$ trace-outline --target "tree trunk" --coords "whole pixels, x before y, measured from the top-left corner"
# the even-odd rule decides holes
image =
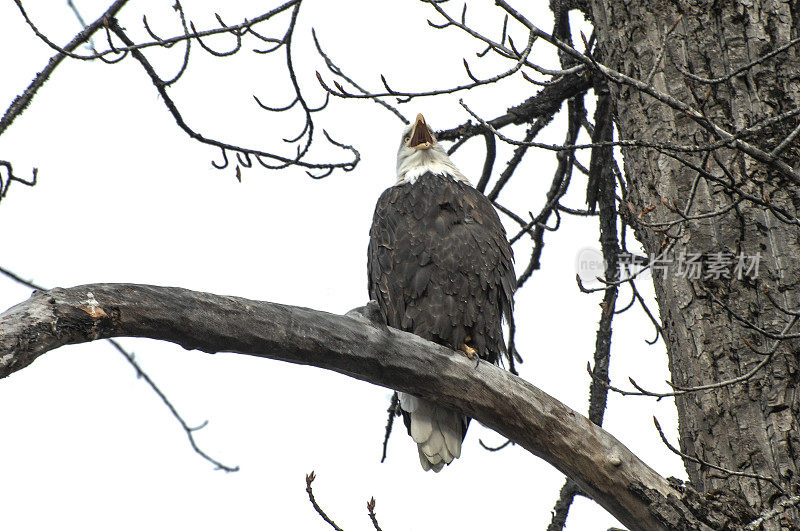
[[[713,465],[772,478],[775,483],[751,477],[730,475],[686,459],[689,480],[701,494],[728,488],[759,513],[796,491],[796,471],[800,462],[798,364],[799,343],[796,339],[779,341],[750,326],[775,334],[800,332],[787,310],[797,310],[800,297],[800,235],[796,216],[800,201],[796,184],[784,180],[783,174],[735,149],[724,147],[691,153],[639,148],[624,149],[629,217],[649,257],[667,248],[667,260],[676,260],[665,270],[653,271],[673,385],[693,388],[745,375],[766,359],[763,353],[778,345],[773,356],[751,377],[742,382],[677,396],[681,451]],[[797,38],[800,19],[799,3],[758,0],[751,2],[622,2],[618,0],[594,0],[591,5],[599,47],[598,60],[610,68],[653,85],[658,90],[701,111],[706,118],[731,133],[753,126],[757,121],[800,108],[800,54],[794,45],[748,68],[751,63]],[[703,146],[720,140],[702,122],[668,106],[630,86],[610,84],[621,138],[658,143]],[[747,141],[769,154],[799,125],[796,115],[745,137]],[[705,267],[699,279],[680,273],[679,261],[702,254]],[[797,137],[774,154],[796,171],[800,154]],[[748,257],[760,254],[757,278],[735,274],[740,255]],[[716,278],[709,266],[718,252],[732,259],[729,278]],[[720,211],[718,215],[677,223],[665,231],[651,224],[681,219],[674,209],[685,210],[689,204],[688,217]],[[769,529],[800,525],[796,508],[763,525]],[[731,77],[711,83],[686,76],[681,70],[705,78]]]

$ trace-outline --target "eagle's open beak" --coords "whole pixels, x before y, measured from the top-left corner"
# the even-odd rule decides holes
[[[416,119],[409,146],[411,148],[430,148],[435,142],[422,114],[418,114]]]

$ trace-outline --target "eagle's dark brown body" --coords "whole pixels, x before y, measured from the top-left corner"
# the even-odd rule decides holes
[[[389,326],[419,335],[423,338],[497,364],[505,351],[502,329],[503,316],[510,321],[515,283],[512,252],[497,214],[487,198],[472,187],[438,142],[420,113],[404,130],[397,157],[397,183],[383,193],[377,202],[368,249],[369,298],[377,301],[383,319]],[[416,444],[422,470],[438,472],[461,456],[461,447],[470,420],[462,414],[416,395],[398,392],[398,405],[409,433]]]
[[[496,364],[505,351],[501,323],[504,316],[510,320],[515,279],[512,252],[497,214],[487,198],[468,184],[445,175],[438,175],[427,172],[411,182],[390,187],[379,198],[375,211],[368,252],[369,295],[379,303],[381,313],[389,326],[416,334],[428,340],[456,349],[465,344],[475,349],[481,358]]]

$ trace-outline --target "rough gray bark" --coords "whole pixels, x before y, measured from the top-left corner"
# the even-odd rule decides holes
[[[416,336],[377,324],[368,318],[375,309],[369,304],[363,312],[340,316],[309,309],[190,291],[185,289],[126,284],[97,284],[37,292],[28,300],[0,314],[0,377],[8,376],[33,362],[39,355],[63,345],[121,336],[161,339],[206,352],[229,351],[321,367],[374,383],[421,396],[461,411],[541,457],[576,481],[580,488],[631,529],[708,529],[693,513],[697,508],[682,502],[679,488],[660,476],[607,432],[529,383],[484,361],[476,369],[475,362]]]
[[[783,223],[771,209],[747,200],[717,216],[681,223],[664,232],[639,223],[636,234],[650,255],[658,254],[665,244],[674,246],[670,254],[730,252],[761,256],[758,280],[710,279],[703,281],[684,278],[671,269],[665,274],[653,274],[674,385],[689,387],[710,384],[748,373],[765,358],[747,345],[768,351],[773,342],[744,321],[779,335],[791,318],[768,299],[765,288],[783,309],[797,309],[800,296],[800,232],[795,222],[800,201],[796,184],[785,180],[782,174],[732,148],[680,155],[696,169],[653,149],[623,149],[633,218],[653,205],[655,209],[641,217],[650,224],[676,219],[677,215],[664,204],[685,208],[696,185],[691,215],[719,211],[743,196],[730,189],[734,187],[790,214],[790,223]],[[799,37],[800,13],[797,2],[622,2],[618,0],[596,0],[590,3],[599,45],[599,60],[609,67],[643,81],[654,68],[652,83],[658,90],[692,106],[729,131],[742,130],[762,119],[800,107],[800,53],[796,45],[750,68],[743,67]],[[687,460],[686,465],[692,485],[702,494],[728,488],[760,513],[796,491],[800,461],[798,363],[799,344],[796,339],[781,342],[769,364],[744,383],[676,396],[682,451],[716,465],[773,478],[783,491],[763,480],[725,474]],[[702,146],[720,140],[699,122],[629,86],[611,83],[621,138]],[[749,142],[768,153],[779,146],[798,124],[796,117],[747,137]],[[800,157],[797,139],[776,156],[796,171]],[[796,509],[765,525],[768,529],[800,525]],[[690,79],[680,69],[705,78],[716,78],[739,72],[726,80],[710,83]]]

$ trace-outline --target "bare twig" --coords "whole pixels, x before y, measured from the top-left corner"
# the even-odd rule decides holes
[[[291,0],[266,13],[246,20],[240,24],[201,31],[196,31],[191,23],[192,31],[178,36],[136,44],[132,42],[123,47],[112,45],[106,50],[88,55],[83,55],[71,53],[77,46],[73,47],[67,46],[62,48],[51,41],[47,36],[43,34],[28,16],[22,5],[21,0],[14,0],[26,21],[37,36],[50,47],[60,54],[75,59],[89,61],[101,58],[111,54],[115,55],[132,51],[153,47],[169,47],[176,43],[190,39],[199,40],[204,37],[221,34],[231,34],[237,37],[237,51],[240,46],[240,38],[254,25],[267,20],[292,7],[297,7],[302,0]],[[112,7],[99,19],[104,27],[109,27],[111,19],[115,16],[118,8],[111,14]],[[201,43],[206,50],[215,55],[220,54],[208,48]],[[128,0],[119,0],[115,4],[125,4]],[[84,31],[90,30],[94,24],[87,27]],[[221,55],[230,55],[232,52],[226,52]],[[100,28],[96,27],[92,33]]]
[[[481,193],[485,192],[486,187],[490,178],[496,157],[496,142],[495,137],[491,132],[487,131],[484,135],[486,146],[486,154],[483,167],[482,172],[476,187]]]
[[[141,367],[136,361],[133,353],[128,351],[115,339],[106,339],[119,353],[123,355],[130,365],[135,369],[137,377],[143,379],[148,385],[158,396],[170,411],[173,416],[180,424],[187,436],[194,451],[199,455],[211,463],[218,469],[228,472],[234,472],[239,470],[239,466],[231,467],[223,464],[205,453],[196,443],[194,436],[194,432],[206,426],[209,421],[205,421],[198,426],[194,427],[189,426],[171,402],[150,377]],[[35,290],[45,290],[46,288],[38,285],[31,280],[27,280],[1,266],[0,267],[0,273],[17,282]]]
[[[312,133],[309,114],[313,111],[306,106],[299,94],[299,89],[290,63],[290,77],[293,81],[298,97],[306,112],[306,124],[300,135],[292,141],[298,140],[308,131],[307,141],[303,147],[299,148],[296,156],[291,158],[255,149],[237,146],[208,138],[194,131],[184,120],[175,103],[167,92],[163,82],[157,74],[151,64],[139,50],[133,49],[131,52],[133,56],[142,66],[152,81],[167,108],[179,127],[194,139],[202,143],[218,147],[224,151],[228,150],[248,156],[254,156],[263,166],[274,169],[284,168],[290,165],[295,165],[309,169],[322,170],[323,174],[311,176],[319,178],[327,176],[335,169],[352,170],[360,160],[360,155],[355,148],[335,141],[323,130],[323,134],[330,143],[350,152],[354,155],[351,161],[335,163],[311,163],[301,160],[310,145]],[[126,44],[130,46],[132,42],[113,19],[110,24],[111,31],[115,34]],[[272,166],[265,163],[262,158],[277,162],[277,166]],[[287,61],[290,61],[291,54],[287,50]],[[296,19],[292,18],[291,29]],[[214,166],[220,168],[226,165]]]
[[[322,49],[317,37],[314,29],[312,27],[312,37],[318,52],[324,59],[329,70],[334,74],[342,78],[363,94],[369,95],[370,93],[342,71]],[[399,110],[379,97],[375,96],[373,100],[391,112],[407,126],[410,122]]]
[[[718,471],[728,476],[733,476],[746,477],[767,482],[774,486],[778,491],[785,494],[785,492],[778,482],[771,478],[756,474],[747,472],[727,469],[713,464],[691,455],[685,453],[674,447],[667,439],[663,432],[659,422],[655,416],[653,418],[654,424],[663,443],[670,451],[684,459],[695,463]]]
[[[67,55],[82,44],[110,18],[115,16],[129,0],[117,0],[95,21],[80,32],[63,48],[58,48],[58,53],[51,58],[45,68],[40,71],[22,94],[16,97],[6,111],[0,122],[0,136],[30,104],[36,93],[44,84]],[[27,16],[22,7],[21,0],[14,0],[20,9],[27,20]]]
[[[527,46],[523,51],[516,63],[509,69],[494,76],[483,79],[471,78],[471,82],[453,87],[416,92],[399,91],[390,89],[382,92],[374,92],[355,94],[346,92],[341,85],[337,86],[338,90],[330,89],[319,75],[318,80],[321,86],[329,93],[335,96],[343,98],[363,98],[374,99],[380,97],[396,96],[400,102],[407,102],[414,98],[447,94],[472,89],[479,86],[495,83],[512,75],[520,70],[528,56],[532,47],[534,40],[533,33],[530,33]],[[385,86],[388,86],[383,77]]]
[[[479,443],[481,447],[488,451],[492,452],[496,452],[501,450],[505,448],[511,444],[511,445],[515,444],[512,441],[508,440],[498,446],[489,446],[484,443],[482,439],[479,439]]]
[[[569,511],[573,500],[576,495],[581,495],[582,493],[579,488],[571,479],[567,478],[559,493],[559,497],[553,508],[551,521],[546,530],[547,531],[560,531],[564,529]]]
[[[770,166],[795,183],[800,185],[800,174],[780,159],[745,141],[740,139],[712,121],[701,112],[676,98],[658,90],[654,87],[617,71],[599,63],[594,59],[578,51],[541,30],[503,0],[496,0],[496,3],[538,37],[542,38],[586,65],[598,70],[608,79],[616,83],[627,85],[647,94],[670,107],[687,115],[702,127],[753,158]]]
[[[306,491],[310,501],[315,510],[325,522],[329,524],[335,531],[343,531],[336,523],[331,520],[317,502],[314,496],[311,484],[316,478],[314,471],[313,471],[306,475]]]
[[[391,397],[390,404],[387,410],[388,416],[385,431],[385,435],[382,447],[382,452],[381,463],[383,463],[387,456],[388,441],[391,434],[395,417],[399,414],[398,408],[399,404],[399,398],[396,390]]]
[[[716,389],[745,382],[752,378],[771,361],[781,343],[786,338],[780,338],[775,340],[771,348],[765,352],[760,352],[755,349],[749,341],[745,340],[745,344],[753,351],[763,355],[763,359],[750,370],[740,376],[709,384],[691,387],[680,386],[668,381],[666,383],[673,388],[673,392],[667,392],[659,393],[646,390],[639,385],[632,378],[628,378],[630,382],[638,391],[626,391],[603,382],[610,390],[618,393],[624,396],[647,396],[659,399],[667,397],[672,397],[685,394]],[[800,316],[792,316],[792,319],[785,326],[781,335],[786,335],[786,332],[793,327],[800,318]],[[590,365],[587,363],[587,370],[595,381],[601,381],[595,377]]]
[[[10,188],[11,182],[17,182],[29,187],[33,187],[37,184],[38,168],[33,168],[32,173],[32,177],[30,181],[21,178],[14,175],[12,165],[9,161],[0,160],[0,167],[5,167],[7,171],[7,176],[4,184],[3,182],[2,175],[0,175],[0,202],[6,196]]]
[[[735,69],[727,75],[714,78],[704,78],[691,73],[683,69],[676,65],[683,75],[701,83],[710,84],[717,84],[722,83],[752,69],[752,68],[781,53],[790,49],[800,43],[800,36],[790,41],[784,45],[742,66]]]
[[[375,530],[378,531],[382,531],[377,520],[376,515],[374,511],[376,502],[373,496],[367,504],[368,514]]]

